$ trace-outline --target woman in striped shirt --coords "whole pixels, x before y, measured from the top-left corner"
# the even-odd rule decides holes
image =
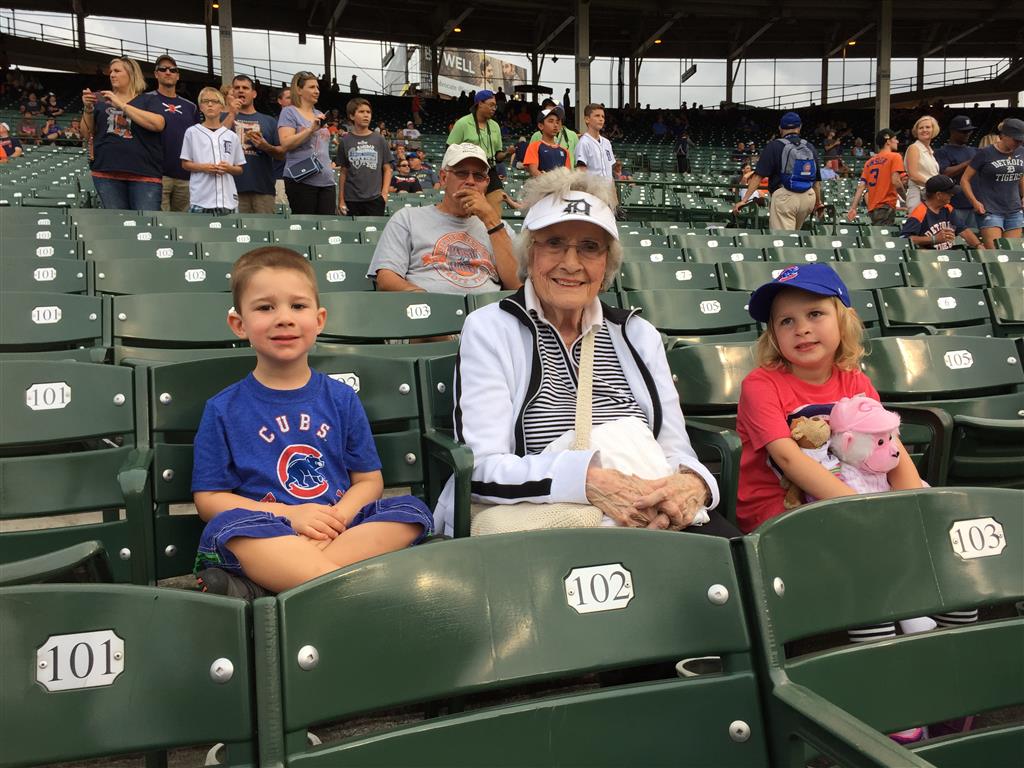
[[[739,532],[714,512],[703,526],[690,525],[699,509],[718,505],[718,488],[710,472],[698,461],[687,436],[677,394],[670,375],[660,333],[634,312],[603,305],[597,295],[610,285],[623,259],[614,213],[615,194],[612,182],[586,172],[558,169],[529,182],[524,191],[529,210],[515,248],[524,285],[515,295],[471,313],[464,326],[456,375],[455,436],[474,450],[473,499],[492,504],[573,502],[594,504],[617,525],[695,531],[730,536]],[[674,473],[648,481],[602,466],[599,453],[592,449],[542,453],[547,445],[574,426],[582,336],[595,330],[591,423],[595,426],[626,417],[637,417],[650,428]],[[435,521],[452,534],[452,490],[450,482],[439,500]]]

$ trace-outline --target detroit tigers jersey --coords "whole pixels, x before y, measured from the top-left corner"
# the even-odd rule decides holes
[[[246,161],[238,136],[234,131],[221,127],[212,131],[200,124],[192,126],[185,133],[181,150],[180,159],[198,163],[211,163],[226,162],[232,165],[244,165]],[[235,209],[239,203],[234,177],[227,173],[219,174],[192,172],[189,177],[190,205],[205,208]]]
[[[294,504],[308,503],[335,504],[350,487],[350,472],[372,472],[381,468],[366,414],[353,389],[314,370],[307,385],[295,390],[274,390],[261,385],[252,374],[221,391],[208,401],[194,442],[193,491],[230,491],[253,500]]]

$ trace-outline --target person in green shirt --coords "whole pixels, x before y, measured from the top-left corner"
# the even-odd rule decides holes
[[[489,182],[486,191],[486,199],[500,218],[501,206],[504,192],[502,183],[495,166],[514,154],[514,145],[503,147],[500,127],[496,121],[492,119],[497,109],[497,103],[493,91],[484,89],[477,92],[470,113],[456,121],[447,139],[448,146],[465,143],[473,144],[481,148],[487,157],[490,167],[488,172]]]
[[[563,147],[568,151],[571,167],[575,167],[576,159],[576,148],[579,138],[578,134],[563,124],[562,128],[558,133],[555,138],[557,145]],[[543,101],[541,107],[542,111],[558,106],[554,100],[548,98]],[[542,140],[541,133],[538,129],[530,138],[529,143]]]

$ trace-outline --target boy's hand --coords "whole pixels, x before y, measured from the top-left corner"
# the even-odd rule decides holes
[[[312,503],[291,506],[286,515],[291,522],[293,529],[299,534],[314,540],[332,540],[346,529],[346,525],[334,508],[328,505]]]

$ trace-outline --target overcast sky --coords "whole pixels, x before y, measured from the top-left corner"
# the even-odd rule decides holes
[[[201,27],[94,17],[87,17],[86,28],[89,48],[117,53],[123,40],[126,53],[150,61],[167,49],[182,65],[200,69],[206,68],[205,30]],[[683,101],[717,105],[725,96],[725,61],[717,60],[686,61],[646,59],[641,68],[640,102],[657,107],[677,107]],[[300,45],[296,34],[234,29],[235,71],[257,76],[263,83],[290,80],[291,74],[301,69],[323,72],[322,39],[309,35],[306,45]],[[820,102],[820,60],[745,61],[735,84],[734,100],[770,107],[776,97],[791,102]],[[354,73],[365,92],[379,92],[383,89],[382,56],[391,43],[338,39],[332,73],[344,87]],[[73,40],[70,15],[0,9],[0,30],[39,37],[41,31],[50,41]],[[839,100],[844,79],[847,97],[871,95],[865,90],[874,78],[874,67],[868,60],[830,61],[831,102]],[[613,104],[617,103],[617,61],[599,58],[591,66],[591,100]],[[948,77],[964,76],[965,63],[975,80],[998,60],[931,59],[926,61],[926,79],[941,78],[944,68]],[[559,57],[558,61],[545,60],[541,81],[559,94],[575,84],[572,57]],[[895,91],[905,90],[899,80],[916,76],[916,60],[893,60],[892,73]],[[521,54],[488,51],[496,56],[529,69],[529,61]],[[697,63],[697,74],[680,86],[680,74],[691,63]],[[243,4],[234,4],[235,20],[244,24]],[[219,39],[214,31],[214,58],[219,58]]]

